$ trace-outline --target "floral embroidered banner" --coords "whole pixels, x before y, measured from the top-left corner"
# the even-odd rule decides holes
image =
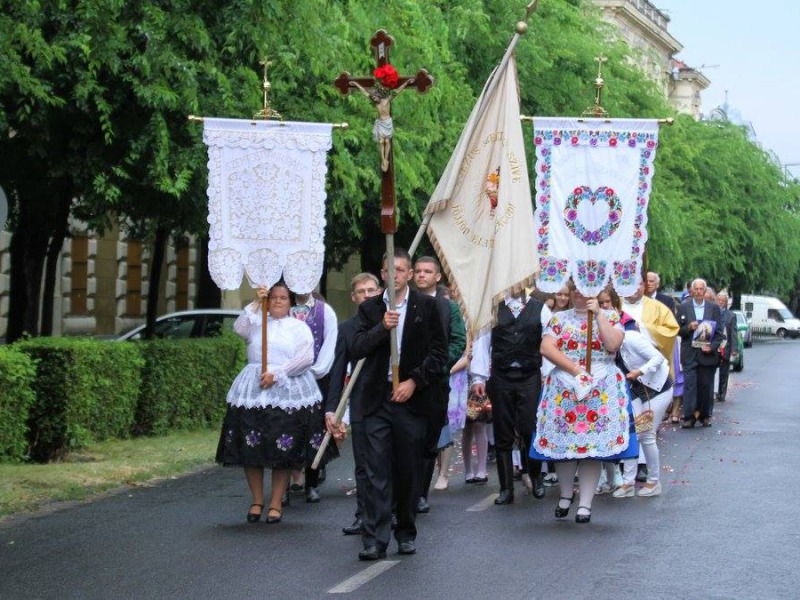
[[[332,124],[216,119],[205,118],[203,140],[208,146],[209,180],[208,184],[210,237],[209,244],[209,269],[211,277],[222,290],[238,289],[245,273],[253,286],[272,286],[283,276],[290,289],[298,293],[309,293],[316,287],[322,274],[324,251],[326,157],[331,145]]]
[[[537,287],[545,292],[557,292],[571,276],[579,291],[586,296],[595,296],[610,282],[622,297],[636,292],[647,236],[647,210],[658,138],[658,124],[656,120],[538,118],[534,119],[534,145],[536,152],[536,207],[535,222],[538,235],[539,271]]]

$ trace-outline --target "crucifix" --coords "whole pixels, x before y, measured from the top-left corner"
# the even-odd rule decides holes
[[[425,93],[434,84],[434,80],[425,69],[420,69],[415,76],[400,76],[391,64],[389,58],[389,51],[394,42],[393,38],[384,30],[378,30],[369,41],[376,55],[376,66],[371,77],[353,77],[347,72],[342,72],[333,83],[341,94],[346,96],[355,88],[370,99],[376,107],[378,115],[373,130],[374,139],[378,144],[381,160],[381,230],[386,236],[387,287],[389,298],[390,310],[396,310],[396,303],[394,281],[394,234],[397,230],[392,142],[393,126],[391,115],[391,104],[393,99],[407,87],[413,87],[420,93]],[[395,391],[399,382],[399,358],[397,348],[397,329],[391,329],[391,361],[393,386]]]

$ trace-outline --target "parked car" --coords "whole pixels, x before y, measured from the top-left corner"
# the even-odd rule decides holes
[[[738,329],[734,329],[734,335],[733,346],[730,359],[730,367],[733,372],[741,372],[744,368],[744,347],[742,334]]]
[[[240,315],[240,311],[225,309],[197,309],[166,314],[157,318],[155,329],[155,337],[162,339],[172,339],[210,337],[218,335],[224,330],[231,330],[234,322]],[[116,341],[142,340],[144,332],[145,325],[143,324],[117,337]]]
[[[733,311],[736,316],[737,324],[737,330],[741,333],[744,347],[748,348],[752,347],[752,329],[743,311],[736,310],[738,311]]]
[[[800,322],[779,299],[767,296],[751,295],[741,295],[741,306],[753,329],[758,333],[775,335],[781,338],[790,337],[794,339],[800,336]]]

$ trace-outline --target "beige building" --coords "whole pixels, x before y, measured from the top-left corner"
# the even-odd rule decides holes
[[[674,58],[684,47],[668,31],[669,17],[648,0],[593,0],[594,4],[601,8],[603,18],[615,26],[621,38],[632,48],[636,50],[633,60],[658,84],[677,112],[691,115],[696,119],[700,119],[702,112],[700,93],[710,85],[710,81],[699,71],[688,66]]]

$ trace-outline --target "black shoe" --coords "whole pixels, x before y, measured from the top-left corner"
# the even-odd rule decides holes
[[[402,555],[410,555],[416,553],[416,546],[414,541],[404,541],[399,543],[398,552]]]
[[[492,445],[488,447],[487,454],[487,463],[494,463],[496,460],[496,451],[495,446]]]
[[[259,504],[255,503],[250,506],[251,509],[254,506],[261,508],[261,512],[257,513],[247,512],[247,523],[256,523],[260,521],[263,512],[264,504]]]
[[[359,552],[358,556],[359,560],[366,561],[372,561],[382,559],[386,557],[386,550],[380,550],[375,546],[371,546],[366,548]]]
[[[703,427],[711,427],[712,425],[711,418],[701,419],[701,423]]]
[[[566,508],[562,508],[558,505],[556,506],[555,511],[555,517],[561,519],[559,518],[564,518],[568,516],[571,506],[575,499],[575,495],[574,492],[571,498],[560,497],[560,500],[569,500],[570,504]]]
[[[304,491],[304,487],[301,485],[297,483],[292,483],[289,487],[289,492],[296,494],[300,494]]]
[[[503,505],[512,504],[514,501],[514,494],[513,489],[501,489],[498,496],[494,501],[494,505]]]
[[[681,424],[681,428],[684,429],[690,429],[694,428],[696,422],[697,421],[693,418],[689,419],[684,419]]]
[[[476,477],[472,478],[471,483],[473,483],[477,485],[482,485],[487,483],[488,481],[488,476],[483,476],[485,477]]]
[[[318,484],[322,484],[325,481],[326,477],[326,469],[324,466],[319,468],[318,483]]]
[[[398,525],[397,514],[393,513],[391,518],[391,522],[390,525],[392,530],[396,530]]]
[[[288,491],[286,491],[283,495],[281,501],[281,505],[282,507],[286,507],[290,505],[290,496]]]
[[[306,490],[306,503],[316,503],[320,502],[320,496],[317,487],[311,487]]]
[[[543,475],[540,474],[535,477],[531,477],[532,485],[532,493],[535,499],[543,499],[545,496],[545,492],[544,479]]]
[[[278,509],[270,508],[267,513],[267,516],[265,520],[267,524],[276,524],[281,522],[282,518],[282,512]],[[277,515],[271,514],[269,513],[277,513]]]
[[[591,518],[591,508],[589,507],[579,506],[579,510],[582,509],[587,510],[590,512],[584,515],[576,513],[575,522],[581,524],[585,524],[590,522]]]
[[[647,466],[644,464],[639,464],[637,468],[637,472],[635,480],[642,483],[647,482],[647,478],[648,474]]]
[[[344,535],[361,535],[364,531],[363,523],[361,518],[356,518],[353,523],[349,526],[341,528]]]
[[[427,513],[430,511],[430,507],[425,497],[421,496],[418,501],[417,508],[417,513]]]
[[[716,400],[716,401],[721,403],[724,402],[725,402],[725,396],[718,396]]]

